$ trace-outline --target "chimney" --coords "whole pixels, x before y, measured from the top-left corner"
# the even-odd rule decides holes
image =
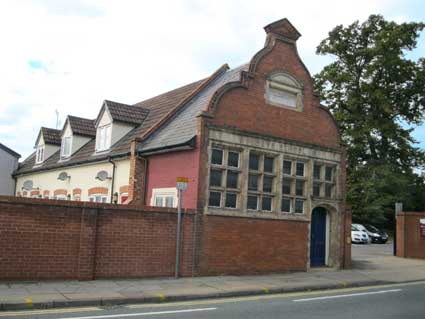
[[[272,23],[264,27],[265,30],[267,34],[267,38],[274,37],[274,38],[278,38],[286,42],[293,43],[295,43],[297,40],[301,35],[295,27],[290,23],[288,19],[284,18],[284,19],[279,20]]]

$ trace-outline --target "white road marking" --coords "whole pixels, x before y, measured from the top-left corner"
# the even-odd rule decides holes
[[[196,309],[185,309],[181,310],[165,311],[152,312],[136,313],[123,314],[109,315],[88,316],[82,317],[76,317],[58,318],[61,319],[96,319],[113,318],[117,318],[132,317],[141,316],[156,315],[171,314],[186,313],[195,312],[210,311],[218,309],[216,308],[198,308]]]
[[[300,302],[311,301],[329,299],[343,298],[368,295],[380,294],[396,292],[402,291],[402,289],[392,289],[390,290],[385,290],[368,292],[340,295],[326,296],[310,298],[298,299],[292,301],[295,302]]]

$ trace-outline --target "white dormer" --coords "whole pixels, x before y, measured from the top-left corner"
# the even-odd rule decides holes
[[[36,147],[36,155],[35,164],[41,164],[44,160],[44,154],[45,146],[43,138],[41,136],[39,143]]]
[[[111,146],[117,142],[133,129],[142,123],[148,114],[147,110],[139,107],[105,100],[102,107],[96,122],[96,152],[105,152],[109,150]]]
[[[42,127],[37,138],[35,145],[35,166],[41,165],[49,158],[58,151],[60,144],[60,131],[55,129],[46,128]]]
[[[67,158],[71,156],[72,152],[72,143],[73,137],[72,130],[68,122],[67,122],[61,138],[61,158]]]
[[[94,124],[93,120],[72,116],[68,116],[61,133],[61,160],[65,160],[72,156],[77,151],[94,137]]]
[[[103,113],[101,116],[99,121],[98,122],[96,130],[96,152],[108,151],[112,143],[112,133],[111,135],[113,123],[112,118],[109,112],[105,107]]]

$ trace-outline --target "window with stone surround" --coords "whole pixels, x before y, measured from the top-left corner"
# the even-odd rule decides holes
[[[303,214],[305,210],[306,192],[306,186],[307,182],[306,175],[306,162],[304,161],[292,159],[283,159],[282,166],[282,184],[281,182],[282,190],[282,194],[280,211],[283,213],[290,213]]]
[[[210,160],[209,185],[209,194],[208,205],[211,207],[218,207],[230,209],[235,209],[239,208],[240,186],[241,171],[240,168],[240,152],[236,150],[215,147],[211,149]]]
[[[265,95],[267,103],[273,105],[286,108],[291,109],[298,111],[302,111],[303,107],[302,96],[302,84],[291,75],[285,72],[273,72],[267,76],[266,89],[266,93]]]
[[[247,195],[247,210],[266,211],[273,211],[273,203],[276,197],[275,182],[276,181],[275,164],[276,160],[274,156],[250,151],[249,156],[248,192]]]
[[[313,196],[316,197],[331,199],[335,197],[335,166],[316,162],[315,161],[313,171]]]

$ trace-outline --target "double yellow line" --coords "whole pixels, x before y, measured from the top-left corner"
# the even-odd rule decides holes
[[[151,308],[185,306],[203,305],[231,303],[282,298],[286,298],[316,295],[327,295],[350,292],[386,288],[408,286],[421,285],[425,284],[425,281],[417,281],[417,282],[393,284],[360,287],[323,290],[289,293],[283,293],[266,295],[239,297],[234,297],[215,299],[178,302],[169,302],[150,304],[139,304],[125,306],[130,309]],[[81,307],[79,308],[64,308],[40,310],[34,310],[12,311],[0,312],[0,317],[20,316],[41,315],[86,312],[105,310],[101,307]],[[265,294],[269,293],[269,288],[262,288]],[[161,294],[163,300],[166,300],[166,295]]]

